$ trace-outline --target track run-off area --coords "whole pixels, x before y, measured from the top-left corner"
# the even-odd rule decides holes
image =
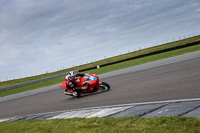
[[[41,93],[37,93],[16,98],[9,98],[13,96],[9,96],[8,100],[1,101],[0,97],[0,119],[12,117],[28,115],[40,113],[68,110],[86,108],[94,107],[115,105],[147,102],[164,101],[168,100],[189,99],[200,98],[200,51],[196,52],[187,54],[158,61],[115,71],[99,75],[100,79],[110,84],[111,90],[107,92],[84,96],[75,100],[73,97],[64,95],[64,90],[58,87],[58,85],[49,86],[48,91],[42,91]]]

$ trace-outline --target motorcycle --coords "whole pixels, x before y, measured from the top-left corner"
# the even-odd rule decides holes
[[[81,95],[93,93],[97,92],[101,92],[108,91],[110,89],[110,85],[107,83],[99,80],[99,77],[97,75],[88,73],[88,74],[83,77],[76,77],[74,80],[74,82],[75,86],[79,87],[83,87],[87,82],[89,84],[89,88],[87,90],[77,89],[75,90],[71,89],[67,89],[67,81],[60,83],[59,86],[60,87],[63,89],[65,89],[65,94],[68,95],[72,96],[76,98],[80,97]]]

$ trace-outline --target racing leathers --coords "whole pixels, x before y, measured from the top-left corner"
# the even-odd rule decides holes
[[[75,85],[76,77],[83,77],[88,74],[80,73],[79,74],[75,74],[74,76],[69,77],[66,83],[67,89],[73,89],[71,90],[76,91],[80,89],[84,90],[88,90],[89,88],[89,84],[87,83],[82,87],[78,87]]]

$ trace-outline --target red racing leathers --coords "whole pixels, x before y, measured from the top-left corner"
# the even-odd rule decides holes
[[[86,84],[82,87],[77,87],[75,83],[76,82],[79,82],[77,81],[76,81],[76,77],[83,77],[87,75],[87,74],[80,73],[78,74],[74,74],[76,75],[72,76],[68,79],[66,79],[66,85],[67,89],[72,89],[74,91],[79,90],[77,89],[88,90],[89,88],[89,84],[88,83],[84,83]]]

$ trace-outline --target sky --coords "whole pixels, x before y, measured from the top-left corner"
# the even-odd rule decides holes
[[[144,48],[162,44],[168,42],[181,38],[193,36],[200,34],[200,0],[0,0],[0,81],[15,79],[59,70],[77,65],[84,64],[88,62],[100,60],[104,58],[110,57],[129,52]]]

